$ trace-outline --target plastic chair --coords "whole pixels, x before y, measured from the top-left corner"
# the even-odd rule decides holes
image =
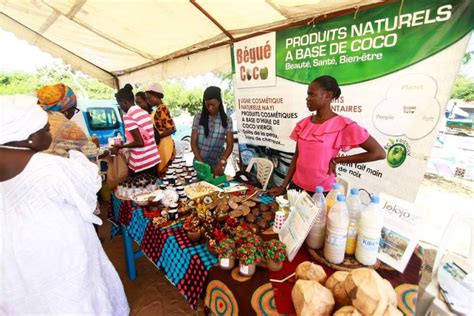
[[[263,158],[252,158],[249,163],[248,168],[247,166],[246,172],[251,172],[251,171],[255,163],[257,167],[257,178],[261,184],[263,190],[266,190],[267,186],[272,174],[273,170],[273,163],[269,159]]]
[[[439,290],[438,271],[441,266],[442,260],[447,250],[448,245],[452,240],[453,235],[460,232],[459,226],[465,224],[469,225],[470,231],[470,244],[468,260],[472,267],[474,256],[474,214],[472,214],[472,210],[465,210],[456,212],[452,215],[443,233],[432,268],[431,282],[423,289],[419,288],[416,309],[416,315],[430,315],[453,314],[444,303],[440,304],[438,297]]]

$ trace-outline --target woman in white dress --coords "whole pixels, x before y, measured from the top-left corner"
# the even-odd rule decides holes
[[[97,166],[89,162],[83,154],[71,150],[69,159],[39,152],[48,148],[51,142],[47,114],[36,103],[36,98],[25,96],[0,97],[0,315],[20,315],[31,314],[54,315],[64,314],[73,315],[128,315],[129,308],[122,284],[115,269],[102,248],[92,224],[102,224],[101,220],[93,214],[96,206],[96,194],[101,184]]]

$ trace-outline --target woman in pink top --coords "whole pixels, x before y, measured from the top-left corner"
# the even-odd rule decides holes
[[[308,87],[306,103],[309,110],[316,113],[299,121],[290,136],[297,143],[295,153],[287,175],[281,187],[272,188],[269,194],[280,195],[284,193],[287,186],[291,189],[302,189],[314,193],[316,186],[322,186],[325,192],[329,191],[335,180],[335,169],[337,163],[360,163],[385,159],[385,151],[367,131],[349,118],[334,113],[330,105],[332,100],[340,97],[341,91],[336,80],[330,76],[322,76],[313,80]],[[365,152],[349,156],[337,157],[340,151],[346,151],[358,147],[364,148]]]
[[[114,145],[113,153],[122,148],[130,148],[130,157],[128,163],[129,169],[134,173],[148,173],[153,175],[157,175],[156,166],[160,161],[160,157],[158,152],[154,135],[154,127],[149,113],[138,106],[134,104],[134,96],[131,84],[126,84],[125,87],[119,90],[116,95],[117,102],[125,113],[123,116],[127,140],[130,140],[126,144],[120,145]]]

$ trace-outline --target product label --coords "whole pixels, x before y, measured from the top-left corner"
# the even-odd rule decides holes
[[[240,272],[243,274],[248,274],[249,272],[249,266],[247,265],[241,265],[240,268]]]
[[[358,236],[360,237],[358,240],[358,246],[360,246],[367,250],[368,251],[377,251],[379,246],[379,242],[380,238],[369,238],[365,236]]]
[[[222,258],[220,261],[220,265],[224,267],[229,267],[229,259],[227,258]]]
[[[332,247],[341,248],[345,248],[346,241],[347,239],[347,235],[343,235],[335,234],[329,232],[327,235],[326,239],[326,243],[332,246]]]

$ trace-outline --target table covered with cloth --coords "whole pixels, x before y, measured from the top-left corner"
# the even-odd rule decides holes
[[[208,270],[216,264],[217,260],[207,249],[205,244],[190,241],[180,221],[169,225],[157,226],[153,224],[151,219],[145,216],[147,209],[129,200],[122,200],[113,195],[109,217],[115,225],[111,235],[116,235],[121,229],[124,239],[124,246],[129,278],[134,279],[136,275],[133,261],[138,257],[132,250],[132,239],[140,246],[143,253],[154,265],[158,267],[185,298],[193,309],[197,308],[198,300],[204,288],[204,284],[208,274]]]
[[[304,261],[312,261],[321,265],[329,276],[334,270],[316,261],[308,252],[304,245],[292,262],[285,261],[282,271],[272,272],[259,266],[252,277],[243,277],[238,272],[238,263],[232,271],[224,271],[217,265],[218,261],[208,250],[204,243],[190,241],[180,222],[157,226],[153,224],[151,219],[146,216],[148,209],[129,200],[122,200],[113,195],[109,217],[115,223],[112,234],[116,235],[120,230],[124,236],[124,246],[129,278],[133,280],[136,276],[134,261],[139,255],[132,250],[132,240],[139,244],[143,253],[154,265],[161,269],[178,290],[186,299],[192,308],[196,310],[199,297],[204,296],[206,309],[210,312],[217,315],[264,315],[295,314],[294,308],[291,297],[291,291],[295,282],[294,278],[282,283],[271,282],[270,279],[281,280],[295,271],[297,265]],[[416,298],[422,260],[422,249],[419,247],[410,260],[404,273],[400,273],[383,264],[377,271],[381,276],[391,282],[398,296],[398,308],[406,315],[413,315],[416,302]],[[265,235],[261,235],[266,240],[278,237],[274,235]]]
[[[326,265],[315,260],[309,253],[304,244],[292,262],[285,261],[282,270],[273,272],[261,267],[257,267],[256,273],[250,278],[238,275],[238,265],[231,271],[226,271],[214,266],[209,272],[206,284],[205,304],[207,311],[215,315],[289,315],[296,314],[292,301],[291,292],[296,281],[294,277],[282,283],[271,282],[270,279],[281,280],[295,271],[298,264],[304,261],[311,261],[322,266],[329,277],[335,271]],[[406,315],[414,315],[415,310],[418,286],[422,264],[423,251],[419,246],[412,256],[403,274],[383,264],[377,269],[378,273],[392,284],[398,297],[398,309]]]

